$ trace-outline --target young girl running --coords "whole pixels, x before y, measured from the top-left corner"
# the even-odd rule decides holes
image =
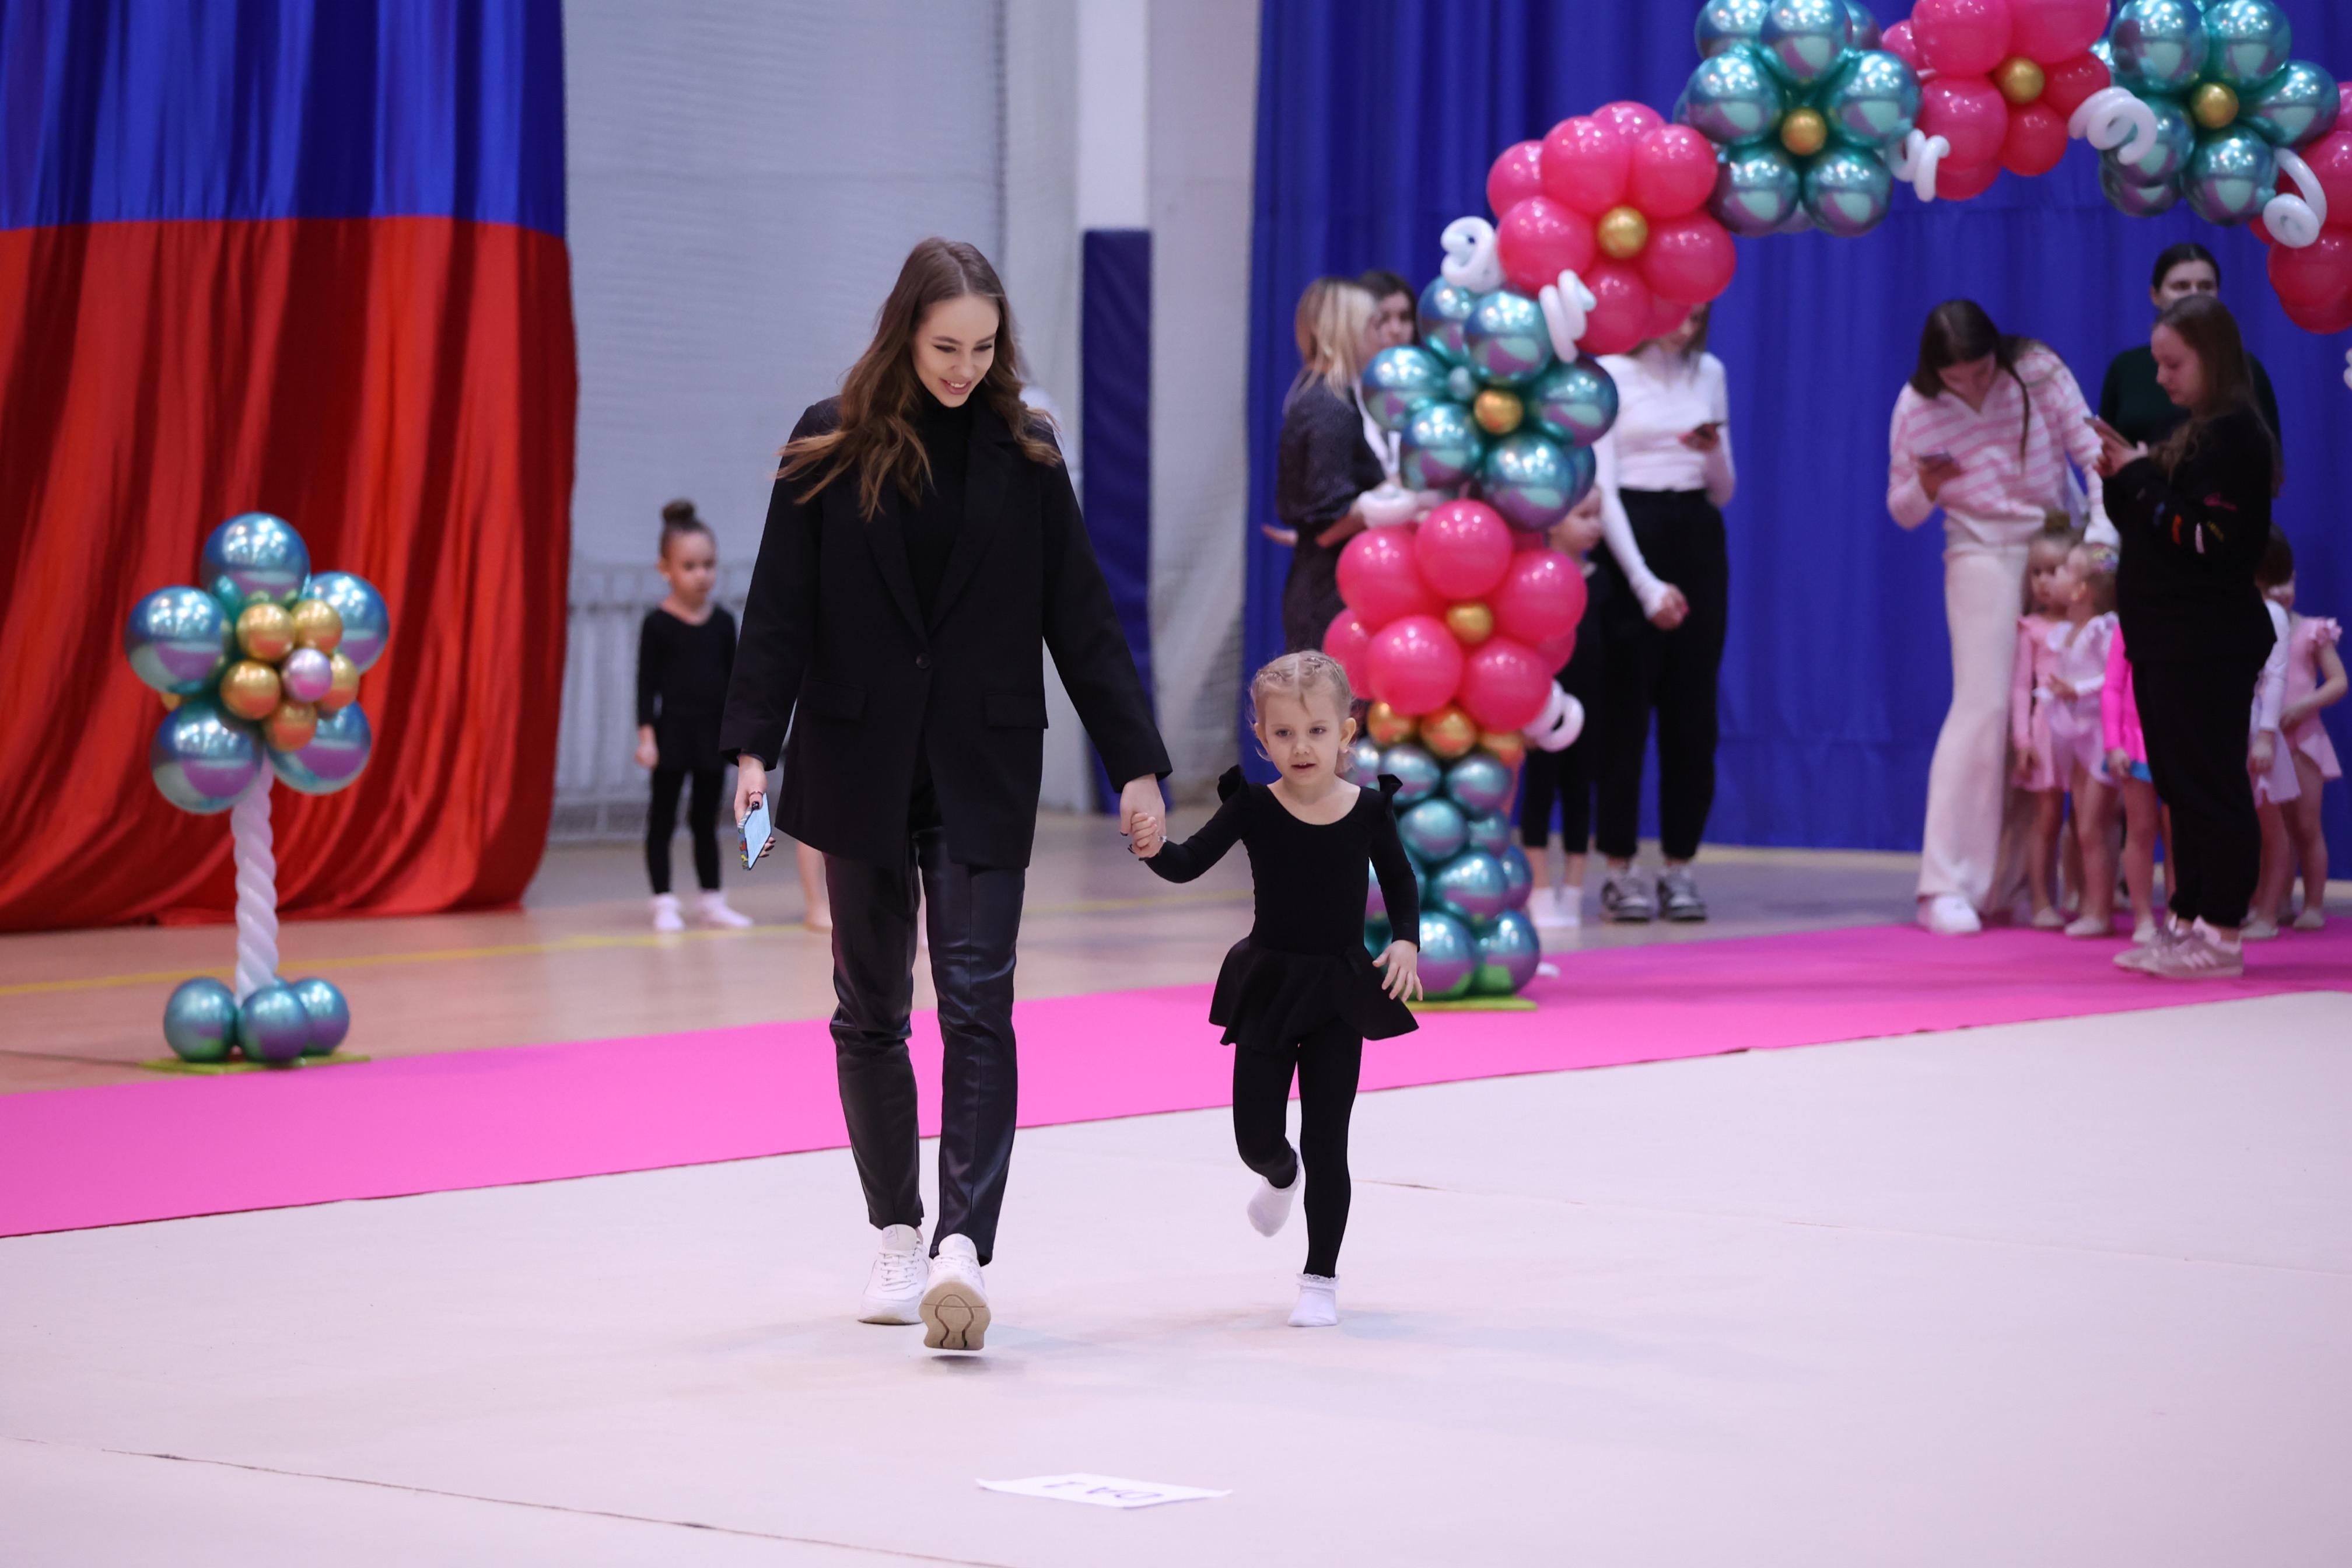
[[[1399,781],[1384,774],[1375,791],[1342,780],[1339,766],[1355,732],[1348,679],[1337,660],[1312,651],[1289,654],[1260,669],[1250,685],[1255,735],[1283,776],[1271,786],[1246,786],[1237,767],[1220,779],[1221,808],[1192,839],[1169,845],[1156,817],[1136,823],[1132,851],[1163,879],[1182,883],[1201,876],[1239,841],[1248,852],[1255,888],[1253,931],[1226,955],[1209,1013],[1234,1050],[1233,1115],[1238,1152],[1262,1180],[1247,1206],[1252,1226],[1270,1237],[1286,1223],[1304,1170],[1308,1247],[1292,1326],[1336,1325],[1336,1268],[1351,1196],[1346,1143],[1365,1038],[1391,1038],[1416,1027],[1404,1001],[1423,994],[1417,972],[1419,905],[1415,879],[1398,836],[1391,804]],[[1377,874],[1394,938],[1377,958],[1364,950],[1366,862]],[[1294,1153],[1284,1131],[1294,1070],[1302,1103],[1300,1148]]]
[[[737,626],[729,612],[710,600],[716,579],[715,538],[690,501],[679,500],[664,506],[658,566],[672,591],[643,621],[637,672],[637,763],[653,773],[646,846],[656,931],[682,931],[684,923],[671,884],[670,847],[681,793],[691,777],[692,794],[688,815],[700,894],[696,911],[705,924],[742,928],[754,922],[729,906],[720,889],[719,853],[716,826],[724,763],[719,751],[719,728],[733,660]]]
[[[2273,541],[2275,560],[2265,561],[2266,597],[2288,615],[2283,703],[2278,721],[2280,742],[2296,773],[2297,795],[2282,812],[2289,849],[2282,875],[2267,879],[2257,898],[2257,910],[2273,922],[2284,924],[2295,868],[2299,863],[2304,889],[2303,909],[2291,922],[2295,931],[2314,931],[2325,929],[2325,893],[2328,874],[2327,850],[2321,820],[2321,794],[2326,783],[2342,776],[2337,755],[2318,714],[2342,700],[2352,688],[2338,647],[2342,630],[2336,619],[2293,614],[2296,599],[2293,550],[2282,534]]]
[[[2029,880],[2034,928],[2053,931],[2066,924],[2056,901],[2057,858],[2070,776],[2054,753],[2052,736],[2053,704],[2060,700],[2053,685],[2061,649],[2069,644],[2055,636],[2069,629],[2067,600],[2073,586],[2065,573],[2074,540],[2068,524],[2063,520],[2046,525],[2029,547],[2027,558],[2027,610],[2017,621],[2017,647],[2013,661],[2011,719],[2015,784],[2036,797],[2035,815],[2030,832]]]

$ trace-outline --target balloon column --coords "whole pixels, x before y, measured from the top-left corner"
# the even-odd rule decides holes
[[[171,803],[196,816],[230,812],[236,861],[237,949],[234,990],[214,979],[193,979],[176,988],[165,1008],[164,1037],[175,1055],[194,1063],[223,1062],[234,1047],[250,1061],[280,1064],[331,1053],[349,1032],[350,1009],[337,988],[322,978],[283,984],[277,976],[276,872],[270,824],[269,783],[274,775],[302,794],[329,795],[353,783],[368,761],[373,736],[357,700],[360,677],[380,658],[389,634],[387,605],[373,585],[348,573],[310,574],[308,549],[289,523],[270,514],[249,511],[221,523],[202,547],[199,586],[157,589],[132,608],[123,645],[134,674],[162,696],[165,712],[150,746],[149,766],[157,787]]]

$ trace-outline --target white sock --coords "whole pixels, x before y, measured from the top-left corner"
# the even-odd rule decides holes
[[[1339,1316],[1336,1302],[1336,1279],[1302,1272],[1299,1278],[1299,1292],[1297,1303],[1288,1320],[1290,1326],[1306,1328],[1337,1326]]]

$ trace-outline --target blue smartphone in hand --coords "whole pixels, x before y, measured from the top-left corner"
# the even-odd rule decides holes
[[[750,810],[740,826],[741,835],[740,858],[746,870],[753,868],[772,842],[772,829],[770,813],[763,795],[754,797]]]

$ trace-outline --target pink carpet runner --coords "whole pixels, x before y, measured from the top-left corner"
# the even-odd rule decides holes
[[[0,1236],[592,1175],[838,1147],[845,1144],[826,1026],[807,1021],[382,1060],[328,1070],[240,1075],[0,1096]],[[2106,960],[2116,947],[2014,931],[1958,942],[1895,927],[1609,950],[1560,956],[1564,974],[1529,988],[1538,1011],[1425,1015],[1418,1034],[1367,1047],[1364,1088],[1373,1089],[2127,1011],[2297,991],[2352,988],[2352,924],[2292,938],[2259,950],[2245,980],[2181,987],[2115,970]],[[1230,1058],[1205,1021],[1207,985],[1029,1001],[1019,1005],[1022,1125],[1033,1127],[1227,1104]],[[934,1016],[919,1016],[914,1043],[926,1131],[936,1128],[940,1046]]]

